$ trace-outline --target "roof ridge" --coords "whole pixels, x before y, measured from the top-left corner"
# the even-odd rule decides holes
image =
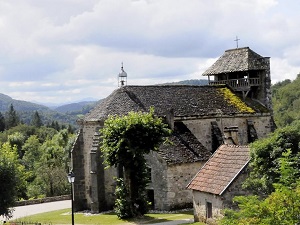
[[[247,49],[252,50],[248,47],[240,47],[242,48],[237,48],[225,50],[225,52],[227,52],[239,50],[246,50]]]

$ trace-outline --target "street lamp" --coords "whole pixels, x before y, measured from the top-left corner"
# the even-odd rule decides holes
[[[74,205],[73,207],[74,199],[73,188],[73,184],[75,180],[75,176],[73,172],[74,171],[70,171],[67,177],[68,177],[68,180],[71,185],[71,200],[72,216],[72,225],[74,225]]]

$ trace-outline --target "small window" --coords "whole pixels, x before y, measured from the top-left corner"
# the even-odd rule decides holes
[[[212,218],[212,203],[210,202],[206,202],[206,217],[208,218]]]
[[[147,167],[146,171],[147,169],[147,175],[146,175],[148,180],[150,181],[148,182],[152,182],[152,168],[148,166]]]

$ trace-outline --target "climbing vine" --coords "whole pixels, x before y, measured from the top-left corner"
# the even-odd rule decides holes
[[[102,141],[101,150],[104,154],[105,162],[108,166],[114,166],[119,168],[119,170],[123,171],[124,176],[117,180],[115,211],[120,219],[135,217],[143,215],[147,212],[147,198],[146,187],[148,183],[147,168],[146,162],[144,155],[148,153],[152,150],[156,150],[165,139],[171,132],[167,125],[163,123],[162,119],[154,116],[154,110],[152,107],[149,113],[135,112],[131,112],[124,116],[110,116],[105,122],[103,129],[101,130],[102,136]]]

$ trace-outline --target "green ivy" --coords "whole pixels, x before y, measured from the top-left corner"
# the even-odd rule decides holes
[[[171,131],[166,124],[163,123],[162,119],[155,116],[153,107],[151,108],[149,113],[137,112],[129,112],[128,115],[122,116],[110,116],[105,122],[104,126],[101,130],[102,136],[102,141],[101,150],[104,155],[105,163],[109,166],[113,166],[118,167],[124,171],[124,175],[123,179],[118,181],[116,192],[117,199],[115,204],[117,213],[119,218],[124,218],[137,217],[145,214],[148,210],[148,205],[146,187],[149,181],[147,174],[146,160],[143,156],[151,151],[157,150],[159,146],[163,143]]]

